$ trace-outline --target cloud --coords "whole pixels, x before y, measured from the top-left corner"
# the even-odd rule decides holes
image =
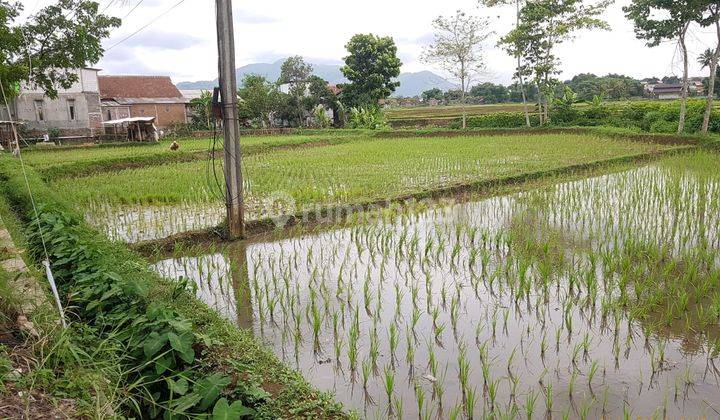
[[[150,67],[137,57],[131,48],[118,47],[112,50],[100,61],[99,66],[102,70],[102,74],[107,75],[162,75],[162,73]]]
[[[153,31],[149,31],[141,32],[122,42],[122,45],[126,47],[139,47],[151,49],[174,50],[181,50],[193,47],[206,41],[199,37],[183,33],[162,32],[157,30]],[[124,38],[118,35],[117,40],[112,39],[108,42],[110,46]]]
[[[279,19],[274,17],[260,14],[251,13],[238,9],[233,9],[233,21],[237,24],[248,24],[252,25],[263,24],[271,24],[279,22]]]

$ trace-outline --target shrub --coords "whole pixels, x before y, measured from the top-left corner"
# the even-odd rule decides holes
[[[382,109],[378,107],[370,107],[366,108],[351,108],[348,120],[348,124],[349,128],[358,129],[370,129],[374,130],[388,127],[387,119]]]
[[[486,114],[467,118],[467,128],[520,128],[526,126],[524,112],[500,112],[498,113]],[[457,119],[450,124],[449,127],[455,129],[459,129],[461,126],[461,119]],[[531,115],[531,124],[536,125],[540,124],[537,116]]]

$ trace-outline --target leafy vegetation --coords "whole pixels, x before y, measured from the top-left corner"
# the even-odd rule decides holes
[[[30,80],[52,98],[57,96],[58,88],[68,88],[78,81],[79,75],[73,70],[97,63],[103,54],[102,41],[110,35],[110,30],[121,25],[120,19],[98,13],[99,3],[87,0],[62,0],[51,5],[32,12],[30,16],[22,22],[16,21],[23,10],[23,3],[3,0],[0,4],[0,54],[0,85],[6,96],[12,97],[19,92],[20,83]]]
[[[393,80],[400,75],[401,62],[397,55],[397,48],[394,41],[391,37],[382,37],[371,34],[355,34],[346,45],[348,56],[344,57],[345,65],[341,70],[350,83],[342,85],[342,91],[340,98],[346,108],[359,107],[373,107],[377,105],[379,100],[386,98],[392,94],[399,83]]]
[[[611,102],[594,101],[590,103],[575,103],[575,98],[571,95],[557,99],[550,115],[553,126],[603,126],[625,128],[654,133],[672,133],[676,132],[680,114],[680,106],[678,102],[643,101]],[[468,121],[468,128],[502,128],[520,127],[524,126],[524,118],[521,113],[516,111],[507,113],[496,113],[471,117]],[[705,106],[705,100],[689,100],[687,106],[687,115],[684,133],[696,133],[701,131]],[[717,110],[713,110],[712,117],[709,121],[709,131],[713,133],[720,133],[720,117]],[[460,120],[456,119],[449,127],[460,128]]]

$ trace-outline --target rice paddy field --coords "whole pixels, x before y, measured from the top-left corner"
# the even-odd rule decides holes
[[[424,107],[408,107],[390,108],[386,110],[387,115],[390,120],[433,119],[450,119],[457,118],[462,116],[462,106],[456,105],[446,105],[448,106]],[[523,105],[520,103],[507,103],[503,104],[467,105],[466,110],[468,116],[473,116],[501,112],[519,112],[523,111]],[[534,104],[530,104],[531,111]]]
[[[363,418],[471,419],[476,418],[716,418],[720,411],[720,154],[686,145],[656,144],[589,133],[382,138],[355,132],[335,141],[314,133],[305,147],[275,147],[248,154],[244,160],[246,201],[252,219],[349,204],[391,202],[388,208],[366,210],[364,216],[336,223],[276,231],[242,241],[193,244],[183,242],[149,256],[150,267],[164,277],[190,283],[196,295],[218,313],[246,329],[319,390],[332,392],[336,400]],[[162,159],[138,169],[113,166],[91,173],[48,180],[59,193],[70,198],[92,224],[113,239],[135,242],[214,225],[223,219],[221,169],[210,159],[171,163]],[[406,207],[400,199],[438,195],[447,199]],[[46,155],[32,163],[51,173],[73,159],[56,164]],[[514,188],[492,189],[512,181]],[[283,142],[301,141],[285,135]]]
[[[304,212],[340,205],[385,201],[446,189],[555,170],[565,167],[665,151],[686,146],[661,145],[629,141],[592,134],[573,133],[499,136],[377,138],[368,134],[357,134],[330,142],[322,135],[299,139],[294,136],[284,136],[281,141],[288,143],[303,141],[307,147],[287,148],[277,147],[243,157],[245,202],[249,219],[261,219],[281,214]],[[137,168],[115,168],[82,176],[60,177],[49,180],[62,196],[70,197],[92,225],[114,238],[130,242],[159,238],[185,231],[215,226],[222,220],[224,209],[222,198],[223,184],[221,160],[204,156],[185,162],[157,162]],[[48,156],[30,157],[31,165],[49,165]],[[46,171],[57,172],[56,167],[46,167]],[[67,164],[60,160],[60,167]]]
[[[180,249],[155,261],[154,268],[166,277],[194,279],[198,295],[219,312],[247,328],[318,388],[334,392],[336,399],[366,418],[638,418],[715,418],[720,411],[720,330],[720,160],[715,152],[690,152],[639,165],[622,165],[607,173],[500,196],[467,201],[420,211],[401,212],[369,222],[306,234],[199,249]]]

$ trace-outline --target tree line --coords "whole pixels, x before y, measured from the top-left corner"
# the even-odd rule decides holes
[[[498,45],[516,60],[514,94],[520,97],[523,104],[526,125],[531,126],[529,103],[533,103],[541,125],[552,123],[550,110],[556,103],[567,104],[567,99],[577,95],[587,101],[589,94],[599,98],[598,92],[616,96],[631,95],[638,85],[620,76],[610,75],[600,80],[594,75],[579,75],[567,84],[558,80],[562,63],[556,52],[559,46],[573,39],[583,30],[609,30],[611,26],[600,17],[613,0],[602,0],[591,2],[580,0],[478,0],[481,5],[491,7],[513,6],[515,10],[515,25],[510,31],[500,36]],[[683,63],[682,88],[678,133],[684,132],[689,84],[689,43],[694,40],[688,36],[690,27],[713,28],[717,35],[717,43],[698,57],[699,62],[709,69],[706,104],[701,132],[707,132],[715,90],[715,82],[720,54],[720,3],[715,0],[633,0],[622,9],[626,16],[634,25],[635,36],[651,48],[663,42],[676,42]],[[460,99],[463,106],[473,80],[485,71],[484,44],[490,33],[487,18],[471,15],[459,10],[453,15],[437,18],[433,23],[435,33],[433,42],[427,47],[424,56],[425,61],[439,64],[460,86]],[[492,97],[510,95],[495,85],[475,85],[476,91]],[[463,110],[462,128],[466,127],[466,116]]]
[[[313,67],[300,56],[289,57],[283,62],[278,80],[272,82],[262,75],[248,74],[240,82],[238,92],[240,116],[246,124],[262,127],[287,126],[314,126],[318,127],[341,126],[347,123],[355,126],[378,125],[378,103],[391,95],[399,84],[395,79],[400,73],[401,62],[397,55],[397,48],[392,37],[383,37],[372,34],[356,34],[346,45],[348,55],[344,58],[345,64],[340,70],[349,82],[337,85],[335,90],[322,78],[313,74]],[[193,125],[199,128],[211,128],[211,92],[203,92],[201,97],[191,101],[193,112]]]

